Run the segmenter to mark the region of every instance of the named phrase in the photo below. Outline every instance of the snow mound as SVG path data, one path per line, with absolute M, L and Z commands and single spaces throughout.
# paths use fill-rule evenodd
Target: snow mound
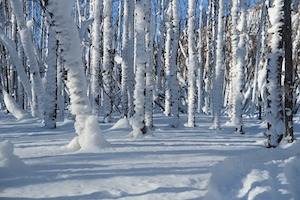
M 122 118 L 118 120 L 109 130 L 119 130 L 121 129 L 130 130 L 132 129 L 127 118 Z
M 19 157 L 15 156 L 13 152 L 14 152 L 14 147 L 12 143 L 10 141 L 6 140 L 0 140 L 0 178 L 8 177 L 16 175 L 21 175 L 27 173 L 29 170 L 29 168 L 21 161 Z
M 67 149 L 72 152 L 80 150 L 83 151 L 93 152 L 94 151 L 98 151 L 103 148 L 109 147 L 110 145 L 103 136 L 102 132 L 98 123 L 98 119 L 96 116 L 92 115 L 88 116 L 85 122 L 84 132 L 81 134 L 72 139 L 72 141 L 67 145 Z
M 221 199 L 223 200 L 246 199 L 271 199 L 275 200 L 286 199 L 300 199 L 300 192 L 298 189 L 300 182 L 299 178 L 300 174 L 300 146 L 299 142 L 296 142 L 288 147 L 278 147 L 275 149 L 262 149 L 244 155 L 228 158 L 218 164 L 213 168 L 208 187 L 208 191 L 205 199 L 210 200 L 217 200 Z

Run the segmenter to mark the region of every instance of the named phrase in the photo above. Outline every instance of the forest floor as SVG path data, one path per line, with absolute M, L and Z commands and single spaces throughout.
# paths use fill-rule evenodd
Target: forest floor
M 68 120 L 58 123 L 57 129 L 45 129 L 42 123 L 35 119 L 28 119 L 20 121 L 15 120 L 12 115 L 1 112 L 0 117 L 0 178 L 0 199 L 47 199 L 51 200 L 104 199 L 149 199 L 158 200 L 205 199 L 211 200 L 258 199 L 270 199 L 274 200 L 291 199 L 300 199 L 300 143 L 284 144 L 275 149 L 263 148 L 265 125 L 257 120 L 249 118 L 245 119 L 245 135 L 236 134 L 233 127 L 223 125 L 222 130 L 209 130 L 212 123 L 210 116 L 197 116 L 197 127 L 189 128 L 182 126 L 176 129 L 169 127 L 170 119 L 160 114 L 155 115 L 154 120 L 155 128 L 151 136 L 139 139 L 133 139 L 128 136 L 132 130 L 126 120 L 122 119 L 109 124 L 100 124 L 102 130 L 105 137 L 110 143 L 110 147 L 93 152 L 82 151 L 68 152 L 66 146 L 75 135 L 72 120 Z M 295 124 L 296 138 L 300 136 L 299 118 L 297 118 Z M 14 146 L 14 154 L 10 154 L 10 141 Z M 187 117 L 182 115 L 182 125 Z

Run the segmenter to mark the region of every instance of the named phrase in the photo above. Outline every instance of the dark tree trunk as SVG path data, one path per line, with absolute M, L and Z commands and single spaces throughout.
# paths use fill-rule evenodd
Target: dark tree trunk
M 292 57 L 292 44 L 291 37 L 292 33 L 291 26 L 291 5 L 290 1 L 284 1 L 284 23 L 283 38 L 284 42 L 285 58 L 285 79 L 284 83 L 285 107 L 285 135 L 287 139 L 288 142 L 293 142 L 294 138 L 293 129 L 293 97 L 294 79 Z

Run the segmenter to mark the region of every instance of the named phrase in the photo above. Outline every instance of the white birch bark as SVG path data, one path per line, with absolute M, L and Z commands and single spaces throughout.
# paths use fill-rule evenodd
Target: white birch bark
M 283 46 L 282 44 L 283 40 L 282 36 L 283 28 L 283 0 L 273 0 L 273 7 L 269 8 L 270 23 L 271 25 L 268 31 L 271 40 L 268 47 L 269 49 L 268 61 L 267 70 L 267 130 L 266 134 L 267 138 L 267 147 L 277 147 L 285 132 L 284 127 L 283 117 L 282 96 L 283 92 L 281 82 L 281 76 L 283 56 Z
M 224 14 L 224 0 L 220 0 L 219 3 L 218 23 L 217 36 L 216 56 L 215 73 L 214 77 L 213 94 L 213 124 L 212 128 L 215 129 L 220 129 L 220 123 L 221 111 L 223 103 L 223 89 L 224 70 L 225 66 L 224 61 L 224 51 L 223 53 L 224 45 L 224 41 L 223 37 L 224 33 L 224 20 L 223 22 Z
M 212 86 L 211 81 L 211 49 L 212 43 L 211 45 L 212 29 L 211 24 L 210 24 L 212 19 L 211 14 L 212 16 L 212 8 L 211 4 L 212 0 L 208 1 L 210 2 L 208 8 L 207 15 L 206 28 L 207 26 L 206 43 L 206 53 L 205 58 L 206 56 L 206 61 L 204 67 L 204 105 L 203 112 L 207 115 L 209 114 L 210 110 L 210 95 Z
M 196 68 L 198 63 L 197 62 L 196 50 L 195 45 L 196 40 L 195 39 L 195 1 L 193 0 L 189 0 L 188 3 L 188 31 L 187 29 L 188 35 L 188 118 L 187 127 L 194 127 L 195 125 L 195 97 L 196 91 L 195 80 L 196 82 L 195 76 Z
M 122 58 L 123 56 L 122 65 L 122 72 L 121 81 L 122 85 L 121 87 L 123 114 L 123 115 L 127 117 L 131 117 L 133 114 L 133 74 L 134 46 L 133 36 L 134 32 L 133 33 L 133 28 L 134 20 L 133 22 L 134 8 L 134 0 L 125 0 L 124 3 L 124 12 L 123 35 L 123 47 Z
M 101 34 L 102 12 L 103 4 L 102 0 L 94 0 L 93 3 L 93 13 L 94 21 L 92 27 L 92 32 L 91 37 L 92 37 L 91 58 L 91 100 L 92 110 L 93 114 L 98 115 L 99 111 L 100 95 L 100 89 L 99 85 L 100 85 L 99 79 L 100 75 L 101 55 Z
M 243 122 L 242 115 L 243 107 L 242 103 L 244 99 L 243 88 L 244 90 L 244 78 L 245 80 L 244 71 L 244 67 L 246 60 L 246 42 L 247 26 L 246 19 L 247 13 L 246 9 L 247 5 L 245 0 L 241 0 L 240 5 L 241 10 L 240 21 L 238 26 L 239 30 L 239 39 L 236 54 L 235 52 L 236 61 L 234 72 L 235 73 L 233 82 L 234 88 L 234 93 L 233 98 L 234 96 L 233 111 L 233 121 L 234 125 L 236 128 L 236 132 L 239 133 L 243 134 L 244 132 L 242 128 L 243 126 Z
M 133 130 L 133 137 L 136 138 L 141 137 L 145 130 L 145 120 L 144 122 L 145 114 L 145 87 L 146 83 L 145 78 L 146 65 L 147 61 L 146 45 L 145 41 L 146 33 L 146 21 L 145 23 L 146 15 L 145 11 L 148 0 L 137 0 L 135 6 L 135 64 L 135 78 L 134 101 L 134 109 L 135 113 L 131 119 L 131 123 Z
M 200 15 L 199 20 L 199 28 L 198 47 L 198 71 L 197 76 L 198 74 L 197 83 L 198 93 L 197 112 L 201 114 L 203 113 L 203 106 L 204 94 L 204 90 L 203 85 L 204 87 L 203 74 L 203 64 L 202 57 L 203 39 L 202 35 L 203 29 L 203 1 L 201 1 L 199 8 Z
M 173 31 L 173 23 L 172 25 L 173 18 L 173 14 L 172 9 L 173 0 L 170 0 L 168 3 L 168 7 L 166 15 L 166 30 L 165 49 L 165 75 L 165 107 L 164 114 L 167 116 L 171 115 L 171 102 L 172 98 L 171 93 L 171 68 L 174 66 L 171 66 L 172 54 Z
M 172 104 L 171 112 L 173 116 L 173 118 L 171 126 L 174 127 L 178 127 L 180 122 L 179 121 L 179 81 L 177 77 L 178 71 L 178 66 L 177 62 L 179 39 L 179 15 L 178 17 L 179 4 L 178 0 L 173 0 L 173 10 L 172 8 L 173 14 L 173 22 L 172 20 L 173 28 L 173 36 L 172 49 L 171 70 L 170 77 L 171 82 Z
M 145 101 L 145 120 L 146 132 L 150 132 L 148 131 L 153 128 L 153 93 L 154 83 L 153 76 L 154 72 L 153 65 L 153 32 L 152 15 L 151 2 L 147 1 L 145 9 L 146 15 L 146 33 L 146 53 L 147 57 L 146 68 L 146 76 Z
M 110 122 L 111 120 L 113 95 L 112 92 L 112 75 L 113 69 L 112 48 L 112 38 L 113 40 L 112 34 L 113 36 L 112 27 L 112 1 L 110 0 L 105 0 L 104 2 L 103 15 L 103 67 L 103 73 L 102 71 L 103 79 L 103 93 L 104 91 L 103 98 L 104 120 L 104 122 Z
M 53 29 L 49 28 L 48 35 L 49 33 L 48 40 L 48 50 L 47 61 L 47 65 L 46 82 L 47 80 L 45 95 L 45 110 L 44 119 L 45 127 L 48 128 L 56 128 L 56 120 L 57 112 L 56 114 L 57 106 L 57 93 L 56 72 L 56 55 L 57 47 L 56 42 L 55 33 Z

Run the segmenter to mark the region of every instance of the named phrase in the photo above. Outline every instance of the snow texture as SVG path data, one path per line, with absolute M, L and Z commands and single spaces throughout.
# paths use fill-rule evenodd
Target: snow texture
M 53 25 L 52 27 L 56 32 L 56 37 L 60 43 L 62 51 L 62 55 L 65 61 L 64 66 L 67 71 L 67 84 L 66 82 L 70 97 L 70 108 L 71 114 L 75 115 L 75 121 L 74 125 L 76 132 L 79 136 L 74 138 L 68 146 L 71 149 L 78 150 L 78 145 L 84 149 L 88 149 L 92 146 L 103 144 L 106 148 L 106 141 L 101 135 L 100 129 L 95 127 L 97 123 L 93 119 L 90 101 L 87 95 L 87 85 L 83 67 L 84 66 L 81 55 L 81 48 L 78 30 L 71 14 L 73 4 L 72 1 L 65 1 L 56 0 L 49 2 L 48 10 L 53 14 L 51 20 Z M 96 137 L 97 139 L 102 138 L 103 141 L 93 140 Z M 95 136 L 95 132 L 97 132 L 98 136 Z M 92 142 L 89 145 L 88 142 Z M 91 131 L 91 133 L 87 132 Z
M 14 155 L 14 145 L 8 140 L 4 140 L 0 139 L 0 179 L 11 177 L 13 177 L 17 175 L 24 175 L 29 172 L 29 168 L 24 164 L 18 156 Z
M 19 106 L 16 102 L 6 91 L 2 89 L 2 92 L 5 105 L 7 109 L 17 120 L 21 120 L 24 119 L 29 118 L 29 115 L 22 109 Z
M 151 199 L 173 200 L 190 199 L 226 200 L 265 199 L 279 200 L 286 199 L 299 199 L 300 153 L 300 145 L 298 141 L 291 144 L 282 144 L 278 148 L 268 149 L 262 146 L 264 138 L 262 133 L 265 129 L 253 118 L 244 120 L 247 136 L 234 134 L 231 127 L 223 126 L 222 130 L 210 131 L 211 117 L 196 115 L 197 126 L 193 128 L 180 127 L 175 130 L 168 126 L 171 119 L 161 114 L 154 114 L 154 120 L 157 128 L 154 132 L 155 136 L 135 140 L 127 137 L 131 130 L 127 120 L 123 118 L 115 123 L 101 124 L 103 132 L 107 140 L 111 143 L 111 147 L 100 150 L 91 146 L 87 149 L 70 153 L 65 147 L 71 137 L 73 120 L 60 121 L 56 130 L 43 128 L 42 124 L 36 119 L 30 119 L 23 121 L 16 121 L 11 114 L 0 111 L 0 130 L 2 139 L 0 143 L 0 199 L 99 199 L 121 199 L 128 200 Z M 298 120 L 294 124 L 295 136 L 299 137 L 300 126 Z M 97 123 L 97 117 L 91 117 L 87 119 L 90 127 Z M 181 123 L 187 122 L 185 114 L 181 119 Z M 95 133 L 99 130 L 95 125 Z

